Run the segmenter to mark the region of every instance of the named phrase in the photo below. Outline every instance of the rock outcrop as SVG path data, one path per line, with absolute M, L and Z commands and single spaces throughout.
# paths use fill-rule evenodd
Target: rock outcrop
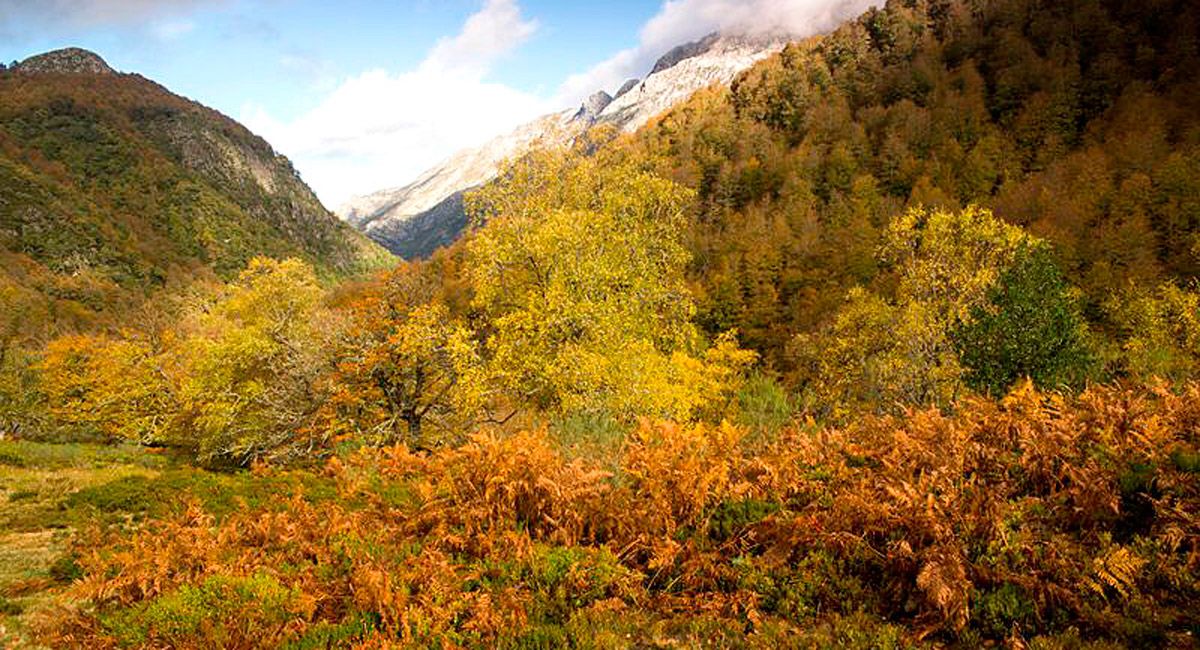
M 586 99 L 578 110 L 574 115 L 572 119 L 593 123 L 599 118 L 605 108 L 613 101 L 613 97 L 604 91 L 598 91 Z
M 88 50 L 71 47 L 52 51 L 30 57 L 17 64 L 13 69 L 18 72 L 30 74 L 85 74 L 108 75 L 115 74 L 114 70 L 98 55 Z

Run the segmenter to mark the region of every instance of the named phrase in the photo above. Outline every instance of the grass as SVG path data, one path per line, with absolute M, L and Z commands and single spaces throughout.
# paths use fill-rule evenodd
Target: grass
M 269 494 L 298 492 L 315 501 L 332 498 L 336 493 L 331 483 L 310 473 L 253 474 L 249 472 L 221 473 L 198 469 L 164 451 L 128 445 L 111 446 L 82 443 L 63 444 L 0 440 L 0 647 L 36 647 L 30 637 L 30 624 L 41 610 L 53 606 L 74 576 L 73 563 L 68 553 L 74 533 L 92 526 L 136 527 L 146 518 L 163 516 L 193 500 L 201 501 L 207 511 L 219 517 L 241 507 L 263 505 Z
M 154 478 L 171 460 L 132 446 L 106 446 L 86 444 L 54 444 L 23 441 L 0 441 L 0 647 L 33 647 L 28 632 L 28 623 L 38 610 L 52 604 L 56 594 L 62 590 L 64 572 L 51 570 L 61 564 L 73 531 L 86 523 L 88 517 L 68 506 L 72 497 L 80 492 L 132 477 Z

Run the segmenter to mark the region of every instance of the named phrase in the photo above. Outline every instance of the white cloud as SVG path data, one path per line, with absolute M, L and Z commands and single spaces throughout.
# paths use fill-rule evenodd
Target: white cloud
M 169 41 L 177 39 L 186 35 L 195 29 L 195 23 L 187 20 L 180 20 L 176 21 L 169 21 L 157 23 L 151 27 L 151 31 L 154 36 L 160 40 L 165 41 Z
M 880 6 L 883 0 L 666 0 L 659 12 L 646 23 L 641 30 L 638 45 L 618 53 L 586 71 L 569 77 L 558 90 L 559 101 L 569 105 L 599 89 L 613 92 L 624 80 L 645 75 L 658 57 L 677 45 L 696 40 L 714 32 L 736 33 L 753 35 L 778 33 L 800 38 L 827 31 L 873 6 Z
M 417 68 L 397 74 L 376 68 L 342 82 L 314 108 L 290 122 L 277 120 L 261 107 L 249 105 L 242 111 L 241 120 L 291 158 L 322 199 L 332 207 L 353 196 L 391 186 L 411 178 L 461 148 L 475 145 L 545 112 L 550 107 L 543 99 L 485 79 L 492 64 L 527 40 L 537 28 L 536 22 L 523 18 L 516 0 L 487 0 L 481 10 L 469 17 L 458 35 L 439 41 Z
M 444 70 L 467 70 L 484 74 L 493 62 L 527 40 L 539 28 L 536 20 L 526 20 L 522 18 L 520 8 L 515 0 L 488 0 L 482 10 L 469 17 L 458 35 L 440 40 L 429 54 L 423 65 L 431 71 Z

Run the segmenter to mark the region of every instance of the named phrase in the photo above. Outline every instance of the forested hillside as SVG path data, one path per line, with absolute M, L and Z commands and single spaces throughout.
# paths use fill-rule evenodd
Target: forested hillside
M 620 147 L 649 160 L 655 169 L 698 192 L 687 231 L 700 321 L 712 333 L 734 327 L 779 370 L 805 372 L 786 351 L 796 332 L 816 331 L 842 307 L 847 290 L 858 284 L 892 300 L 897 281 L 895 259 L 877 254 L 892 217 L 914 206 L 955 210 L 975 204 L 1050 244 L 1052 261 L 1081 292 L 1081 309 L 1104 335 L 1129 333 L 1129 316 L 1109 303 L 1135 286 L 1149 292 L 1166 281 L 1189 287 L 1200 267 L 1200 91 L 1192 71 L 1199 62 L 1200 8 L 1189 2 L 1003 2 L 892 2 L 831 34 L 797 44 L 745 74 L 731 86 L 701 93 Z
M 633 135 L 595 128 L 567 147 L 534 149 L 464 199 L 475 228 L 454 246 L 359 281 L 321 283 L 335 263 L 271 247 L 237 227 L 194 240 L 223 278 L 155 297 L 121 327 L 67 333 L 9 349 L 0 382 L 0 439 L 1 553 L 22 560 L 0 576 L 0 636 L 55 647 L 400 647 L 1195 648 L 1200 630 L 1200 84 L 1200 8 L 1179 0 L 1135 4 L 1108 0 L 894 0 L 829 34 L 791 45 L 724 86 L 704 90 Z M 116 184 L 91 145 L 74 150 L 57 143 L 47 134 L 46 178 Z M 156 119 L 116 121 L 190 159 Z M 108 193 L 132 205 L 169 196 L 175 183 Z M 96 234 L 96 247 L 72 253 L 125 269 Z M 202 209 L 206 172 L 188 171 L 199 192 L 180 209 Z M 118 220 L 96 222 L 101 235 L 135 227 Z M 46 185 L 45 201 L 87 197 Z
M 0 296 L 4 314 L 4 335 L 39 338 L 56 331 L 113 325 L 150 293 L 170 285 L 178 289 L 198 277 L 230 278 L 255 255 L 296 256 L 309 261 L 328 277 L 346 276 L 387 262 L 387 255 L 332 217 L 302 181 L 289 162 L 236 122 L 170 92 L 141 76 L 115 73 L 93 54 L 77 49 L 37 57 L 0 74 Z M 71 53 L 93 65 L 85 73 L 69 67 Z

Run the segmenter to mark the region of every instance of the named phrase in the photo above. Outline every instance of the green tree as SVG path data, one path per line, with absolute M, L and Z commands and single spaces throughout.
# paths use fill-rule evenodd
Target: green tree
M 1004 395 L 1016 380 L 1031 378 L 1037 385 L 1050 388 L 1077 385 L 1088 376 L 1094 364 L 1094 355 L 1090 350 L 1088 329 L 1081 312 L 1077 294 L 1064 279 L 1047 246 L 1037 245 L 1022 250 L 1010 267 L 1003 272 L 989 292 L 987 302 L 972 308 L 970 316 L 951 334 L 961 361 L 966 368 L 965 382 L 975 390 L 995 396 Z

